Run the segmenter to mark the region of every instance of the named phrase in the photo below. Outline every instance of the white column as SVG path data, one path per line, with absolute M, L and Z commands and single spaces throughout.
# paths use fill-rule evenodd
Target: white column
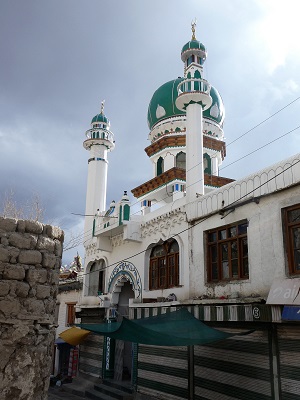
M 219 174 L 218 163 L 218 159 L 216 154 L 215 156 L 211 157 L 211 165 L 212 175 L 218 176 Z
M 204 195 L 204 179 L 203 156 L 203 131 L 202 110 L 202 106 L 196 103 L 194 104 L 188 104 L 186 111 L 187 122 L 186 141 L 186 193 L 188 202 L 197 200 L 197 194 Z
M 103 146 L 93 145 L 90 151 L 90 158 L 91 160 L 88 165 L 87 192 L 86 196 L 85 225 L 85 241 L 93 236 L 92 235 L 94 216 L 99 208 L 99 212 L 102 212 L 106 210 L 106 201 L 107 179 L 108 162 L 107 161 L 107 149 Z

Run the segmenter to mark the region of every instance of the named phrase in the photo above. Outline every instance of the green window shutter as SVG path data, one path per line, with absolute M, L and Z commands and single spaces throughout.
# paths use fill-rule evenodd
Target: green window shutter
M 123 220 L 129 221 L 130 211 L 130 206 L 127 204 L 124 205 Z

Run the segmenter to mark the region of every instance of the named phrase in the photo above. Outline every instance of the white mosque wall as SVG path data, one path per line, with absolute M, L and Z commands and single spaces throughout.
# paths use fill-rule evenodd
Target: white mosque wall
M 124 261 L 130 262 L 140 278 L 142 294 L 136 301 L 157 298 L 164 298 L 173 292 L 179 301 L 198 299 L 204 296 L 209 298 L 234 297 L 238 298 L 261 296 L 266 297 L 274 278 L 282 278 L 286 276 L 281 215 L 283 208 L 300 202 L 300 154 L 282 162 L 199 197 L 196 201 L 186 204 L 187 199 L 184 197 L 140 217 L 140 221 L 132 221 L 139 224 L 139 233 L 130 239 L 126 233 L 131 223 L 123 227 L 121 233 L 110 238 L 99 236 L 98 241 L 105 240 L 111 244 L 110 251 L 100 251 L 95 237 L 93 244 L 87 248 L 85 266 L 96 260 L 104 259 L 106 267 L 106 292 L 115 290 L 107 285 L 117 266 Z M 207 282 L 206 266 L 205 231 L 238 222 L 248 220 L 249 279 L 211 283 Z M 180 252 L 180 287 L 159 290 L 149 290 L 149 259 L 152 246 L 173 237 L 178 241 Z M 87 279 L 84 287 L 88 286 Z
M 189 242 L 193 256 L 189 258 L 190 268 L 190 294 L 191 298 L 206 296 L 210 298 L 231 297 L 237 297 L 242 298 L 259 296 L 266 297 L 275 278 L 286 278 L 286 267 L 282 221 L 282 209 L 300 202 L 300 154 L 241 180 L 228 185 L 205 196 L 195 203 L 186 205 L 188 219 L 193 222 L 194 227 L 189 230 Z M 248 221 L 248 229 L 249 279 L 232 281 L 224 281 L 220 283 L 208 283 L 206 272 L 206 242 L 205 231 L 245 220 Z M 242 202 L 255 196 L 257 202 L 253 201 L 247 202 L 242 206 Z M 201 216 L 210 216 L 205 220 L 201 222 Z M 219 214 L 223 207 L 225 207 L 224 213 Z

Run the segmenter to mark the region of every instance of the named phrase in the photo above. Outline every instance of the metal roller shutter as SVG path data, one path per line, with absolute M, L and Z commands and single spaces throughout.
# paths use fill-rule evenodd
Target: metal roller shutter
M 282 400 L 300 400 L 300 326 L 294 325 L 278 326 L 278 339 L 280 371 L 281 395 Z
M 156 396 L 160 398 L 174 400 L 188 399 L 188 364 L 187 347 L 168 347 L 158 346 L 160 347 L 142 345 L 140 344 L 138 348 L 138 369 L 137 388 L 138 392 L 149 395 Z
M 272 375 L 270 363 L 270 354 L 268 330 L 257 330 L 254 332 L 244 336 L 235 336 L 224 341 L 209 345 L 201 346 L 195 346 L 194 353 L 194 372 L 195 400 L 232 400 L 236 399 L 251 400 L 269 400 L 273 399 L 272 392 Z M 242 329 L 236 329 L 238 333 Z M 219 325 L 217 328 L 223 330 Z M 231 328 L 229 331 L 234 332 Z
M 79 370 L 90 375 L 98 377 L 102 377 L 102 368 L 103 346 L 103 336 L 92 334 L 91 333 L 80 346 Z

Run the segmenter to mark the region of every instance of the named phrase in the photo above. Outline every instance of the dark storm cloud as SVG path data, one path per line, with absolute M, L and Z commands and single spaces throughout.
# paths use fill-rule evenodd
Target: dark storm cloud
M 152 177 L 152 166 L 143 150 L 148 145 L 147 108 L 152 95 L 161 84 L 183 74 L 183 65 L 180 59 L 180 49 L 190 38 L 190 22 L 196 16 L 198 20 L 197 37 L 207 45 L 209 56 L 206 65 L 207 77 L 219 90 L 224 100 L 227 114 L 225 132 L 228 141 L 242 133 L 293 97 L 294 93 L 286 92 L 286 99 L 274 99 L 274 89 L 280 88 L 287 79 L 292 77 L 296 86 L 299 75 L 296 63 L 290 77 L 284 67 L 277 79 L 272 79 L 259 64 L 260 39 L 255 38 L 255 31 L 251 31 L 257 20 L 264 18 L 262 9 L 255 0 L 241 6 L 239 0 L 214 0 L 209 3 L 201 0 L 150 0 L 76 0 L 2 0 L 0 7 L 0 171 L 0 201 L 6 191 L 12 188 L 19 203 L 23 203 L 34 193 L 39 193 L 46 210 L 46 220 L 60 224 L 64 230 L 82 229 L 82 218 L 71 213 L 84 213 L 88 154 L 82 147 L 85 131 L 89 129 L 91 118 L 99 112 L 101 100 L 106 99 L 105 112 L 111 121 L 111 128 L 115 135 L 116 149 L 109 156 L 107 203 L 120 198 L 124 190 L 129 190 Z M 225 169 L 224 176 L 238 177 L 255 169 L 258 161 L 254 159 L 241 166 Z M 227 151 L 229 161 L 245 151 L 246 140 Z M 248 138 L 252 144 L 257 146 L 267 128 Z M 262 160 L 272 158 L 273 151 L 264 153 Z M 64 256 L 67 262 L 73 258 L 72 252 Z M 287 118 L 292 125 L 293 118 Z

